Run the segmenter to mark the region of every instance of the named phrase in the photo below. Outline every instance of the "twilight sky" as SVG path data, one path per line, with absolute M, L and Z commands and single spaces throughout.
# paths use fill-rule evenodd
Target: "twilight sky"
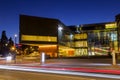
M 8 37 L 14 37 L 14 34 L 19 34 L 19 15 L 22 14 L 41 17 L 55 18 L 60 20 L 66 25 L 73 25 L 84 24 L 95 23 L 106 22 L 110 22 L 115 20 L 115 15 L 120 13 L 120 0 L 0 0 L 0 37 L 3 30 L 5 30 Z

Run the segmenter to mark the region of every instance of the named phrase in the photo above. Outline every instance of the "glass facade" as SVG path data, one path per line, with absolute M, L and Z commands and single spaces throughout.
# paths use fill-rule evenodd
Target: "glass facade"
M 58 53 L 59 55 L 57 56 L 62 57 L 69 57 L 74 56 L 74 48 L 71 47 L 74 47 L 74 41 L 73 43 L 74 37 L 74 36 L 69 28 L 65 27 L 61 25 L 59 25 L 58 28 L 58 47 L 59 45 L 58 49 Z
M 75 44 L 74 47 L 75 49 L 74 56 L 103 56 L 107 55 L 105 56 L 109 55 L 107 56 L 111 55 L 111 51 L 113 50 L 118 51 L 118 35 L 117 26 L 115 22 L 111 22 L 109 23 L 93 24 L 88 25 L 86 26 L 87 25 L 83 26 L 85 25 L 81 26 L 84 28 L 78 30 L 80 30 L 79 32 L 81 33 L 76 33 L 74 36 L 74 41 L 75 39 L 74 44 Z
M 111 51 L 114 50 L 118 51 L 118 35 L 117 26 L 115 22 L 110 22 L 110 23 L 94 24 L 87 25 L 87 27 L 83 25 L 82 27 L 85 27 L 83 28 L 79 27 L 79 32 L 78 32 L 74 34 L 70 34 L 72 33 L 67 30 L 62 30 L 58 32 L 59 40 L 58 38 L 59 42 L 59 55 L 63 57 L 71 57 L 88 56 L 107 56 L 111 55 Z
M 118 42 L 119 50 L 120 52 L 120 14 L 116 16 L 116 20 L 118 28 L 118 40 L 119 44 Z M 119 55 L 120 57 L 120 54 Z
M 75 54 L 74 52 L 75 55 L 73 56 L 87 56 L 88 55 L 87 52 L 88 54 L 87 47 L 88 49 L 87 36 L 88 38 L 87 33 L 78 33 L 74 35 L 74 38 L 75 42 L 74 40 L 75 46 L 74 45 L 75 49 Z
M 88 42 L 89 46 L 88 44 L 89 48 L 88 47 L 89 53 L 88 51 L 89 55 L 109 55 L 110 50 L 114 50 L 112 49 L 117 50 L 118 49 L 117 40 L 118 40 L 117 37 L 117 31 L 111 31 L 113 30 L 109 31 L 101 31 L 93 32 L 95 31 L 91 32 L 88 32 Z

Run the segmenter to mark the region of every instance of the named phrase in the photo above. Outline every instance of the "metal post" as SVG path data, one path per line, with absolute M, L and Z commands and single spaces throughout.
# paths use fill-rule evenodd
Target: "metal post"
M 115 67 L 116 63 L 116 54 L 114 49 L 112 52 L 112 65 L 114 65 Z
M 45 62 L 45 54 L 46 53 L 42 52 L 41 57 L 41 63 L 44 64 Z

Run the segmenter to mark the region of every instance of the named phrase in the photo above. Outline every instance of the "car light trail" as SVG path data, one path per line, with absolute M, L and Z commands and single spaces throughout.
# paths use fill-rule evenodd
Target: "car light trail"
M 71 75 L 84 76 L 98 77 L 105 78 L 107 78 L 120 79 L 120 76 L 118 75 L 104 74 L 90 73 L 76 72 L 69 71 L 65 71 L 51 70 L 46 69 L 48 70 L 46 70 L 41 68 L 37 68 L 25 67 L 18 66 L 4 65 L 0 65 L 0 69 L 6 69 L 13 70 L 26 71 L 40 72 L 46 73 L 50 73 L 61 74 Z
M 85 72 L 89 73 L 87 72 L 92 73 L 101 73 L 104 74 L 102 73 L 107 74 L 111 74 L 120 75 L 120 70 L 104 69 L 97 69 L 89 68 L 79 67 L 81 68 L 77 67 L 78 68 L 72 67 L 61 67 L 47 66 L 27 66 L 25 67 L 38 68 L 46 69 L 53 70 L 57 70 L 61 71 L 59 70 L 66 71 L 74 71 L 81 72 Z

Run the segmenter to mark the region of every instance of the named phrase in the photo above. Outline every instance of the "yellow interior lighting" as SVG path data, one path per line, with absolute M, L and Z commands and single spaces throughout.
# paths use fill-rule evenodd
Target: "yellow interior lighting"
M 43 45 L 39 46 L 39 48 L 50 47 L 57 47 L 57 45 Z
M 81 33 L 83 34 L 75 34 L 75 39 L 87 39 L 87 34 L 85 33 Z
M 111 24 L 107 24 L 106 23 L 105 28 L 117 28 L 117 27 L 116 23 L 109 23 Z
M 21 38 L 21 40 L 26 41 L 40 41 L 53 42 L 57 42 L 57 37 L 49 36 L 39 36 L 27 35 L 22 35 Z

